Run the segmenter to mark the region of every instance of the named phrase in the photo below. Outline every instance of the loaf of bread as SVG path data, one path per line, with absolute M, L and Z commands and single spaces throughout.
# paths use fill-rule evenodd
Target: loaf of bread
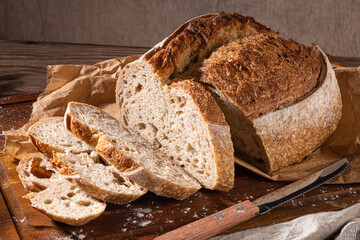
M 137 61 L 128 65 L 122 72 L 117 83 L 116 95 L 122 122 L 135 129 L 162 151 L 169 155 L 209 189 L 230 189 L 231 170 L 230 166 L 232 149 L 227 130 L 229 124 L 236 155 L 268 173 L 298 162 L 313 151 L 334 131 L 341 116 L 342 103 L 339 88 L 333 71 L 326 56 L 318 46 L 307 47 L 283 36 L 256 22 L 253 18 L 222 12 L 198 17 L 189 21 L 145 54 Z M 206 172 L 214 179 L 213 184 L 209 184 L 203 179 L 207 179 Z
M 34 145 L 43 153 L 51 157 L 51 164 L 54 169 L 67 178 L 77 182 L 80 188 L 95 197 L 101 200 L 118 204 L 124 204 L 135 200 L 145 194 L 147 189 L 131 181 L 126 177 L 112 165 L 105 165 L 98 161 L 99 158 L 94 149 L 78 138 L 65 128 L 63 117 L 51 117 L 38 122 L 29 128 L 28 133 Z
M 70 225 L 77 226 L 83 225 L 101 215 L 104 211 L 106 207 L 106 203 L 98 200 L 79 188 L 76 183 L 68 181 L 55 171 L 51 166 L 48 158 L 42 154 L 39 153 L 30 155 L 26 158 L 20 161 L 16 169 L 20 179 L 26 190 L 32 191 L 24 197 L 30 200 L 31 205 L 38 210 L 44 213 L 54 220 Z
M 65 115 L 66 126 L 71 132 L 94 148 L 99 155 L 103 157 L 106 161 L 114 166 L 128 178 L 158 195 L 181 200 L 187 198 L 201 188 L 199 183 L 171 159 L 163 155 L 160 151 L 153 149 L 151 145 L 136 132 L 123 125 L 117 120 L 103 111 L 93 106 L 81 103 L 69 102 Z

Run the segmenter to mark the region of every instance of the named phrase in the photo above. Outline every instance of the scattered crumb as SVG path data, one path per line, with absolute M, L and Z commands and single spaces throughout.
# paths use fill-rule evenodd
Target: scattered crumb
M 186 214 L 192 209 L 188 207 L 184 209 L 183 212 Z
M 87 236 L 83 234 L 79 234 L 78 237 L 80 240 L 84 239 L 84 238 Z
M 165 223 L 173 223 L 174 221 L 175 220 L 166 219 Z
M 148 226 L 152 221 L 148 220 L 142 222 L 141 223 L 140 221 L 139 226 L 144 227 Z

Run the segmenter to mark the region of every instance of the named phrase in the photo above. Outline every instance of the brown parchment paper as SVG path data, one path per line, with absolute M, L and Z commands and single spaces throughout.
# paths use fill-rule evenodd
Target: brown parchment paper
M 33 105 L 33 110 L 29 122 L 18 130 L 5 132 L 6 138 L 6 153 L 17 159 L 21 159 L 28 154 L 36 152 L 36 150 L 30 143 L 26 134 L 26 130 L 35 122 L 46 117 L 55 116 L 63 116 L 68 102 L 73 101 L 83 102 L 97 106 L 116 117 L 117 115 L 117 110 L 115 106 L 115 90 L 116 80 L 120 71 L 126 64 L 135 60 L 140 56 L 130 56 L 124 58 L 112 59 L 93 65 L 56 65 L 48 67 L 47 82 L 48 84 L 45 90 Z M 341 91 L 343 103 L 343 114 L 337 129 L 316 151 L 299 163 L 269 174 L 263 172 L 238 158 L 235 159 L 235 162 L 264 177 L 277 181 L 293 181 L 306 176 L 321 169 L 346 156 L 351 153 L 355 154 L 354 160 L 349 168 L 340 176 L 332 181 L 332 183 L 360 183 L 360 148 L 359 144 L 360 130 L 360 67 L 356 68 L 340 67 L 334 66 L 336 75 Z

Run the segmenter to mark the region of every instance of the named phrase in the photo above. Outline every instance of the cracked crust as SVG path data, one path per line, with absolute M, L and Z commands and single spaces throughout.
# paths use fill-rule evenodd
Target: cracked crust
M 200 62 L 216 48 L 222 45 L 231 39 L 254 35 L 261 33 L 272 33 L 273 31 L 257 22 L 251 17 L 246 17 L 236 13 L 227 13 L 221 12 L 218 14 L 211 14 L 198 17 L 190 20 L 184 24 L 171 35 L 158 45 L 157 45 L 143 56 L 152 66 L 155 72 L 163 81 L 167 81 L 169 77 L 175 77 L 186 69 L 187 66 L 193 62 Z

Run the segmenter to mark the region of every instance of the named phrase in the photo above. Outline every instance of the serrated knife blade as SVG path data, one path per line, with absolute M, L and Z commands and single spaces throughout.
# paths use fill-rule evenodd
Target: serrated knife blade
M 252 202 L 248 200 L 244 201 L 206 217 L 169 232 L 156 238 L 157 240 L 166 239 L 179 239 L 194 240 L 205 239 L 220 233 L 226 230 L 250 219 L 256 216 L 268 212 L 274 208 L 291 200 L 321 185 L 337 176 L 350 165 L 350 163 L 353 159 L 353 155 L 349 155 L 349 156 L 338 161 L 328 167 L 290 184 L 274 191 L 259 198 Z

